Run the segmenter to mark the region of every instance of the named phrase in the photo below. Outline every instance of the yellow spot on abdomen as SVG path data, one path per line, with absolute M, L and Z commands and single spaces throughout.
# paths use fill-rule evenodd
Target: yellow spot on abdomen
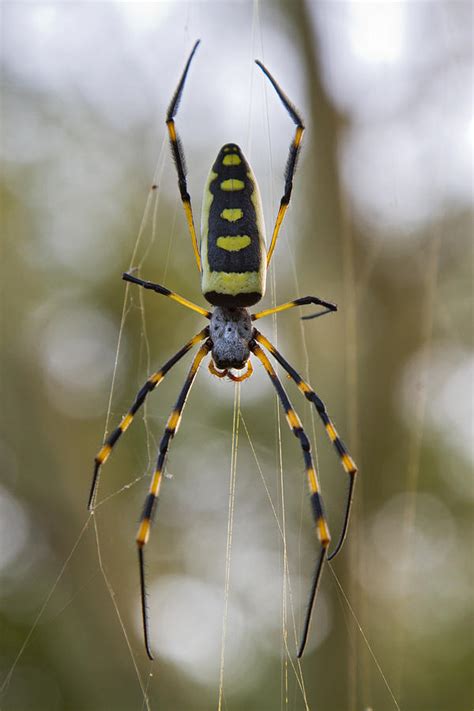
M 245 248 L 251 244 L 251 238 L 247 235 L 237 235 L 235 236 L 222 236 L 218 237 L 216 243 L 218 247 L 227 251 L 239 251 Z
M 227 294 L 234 295 L 257 292 L 262 294 L 262 284 L 260 272 L 256 271 L 254 272 L 247 272 L 239 273 L 233 272 L 229 273 L 225 272 L 209 272 L 203 287 L 204 294 L 211 291 L 215 291 L 220 294 Z
M 227 166 L 232 165 L 237 165 L 241 164 L 241 160 L 240 157 L 236 154 L 230 154 L 230 153 L 225 156 L 224 157 L 222 163 Z
M 244 182 L 242 180 L 231 178 L 221 182 L 220 185 L 221 190 L 226 191 L 236 191 L 243 190 L 245 186 Z
M 227 221 L 231 222 L 235 222 L 243 217 L 243 213 L 242 209 L 238 208 L 225 208 L 220 214 L 221 217 Z

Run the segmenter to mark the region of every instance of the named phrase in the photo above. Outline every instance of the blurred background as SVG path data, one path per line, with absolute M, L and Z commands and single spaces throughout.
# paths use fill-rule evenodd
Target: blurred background
M 0 536 L 2 710 L 179 709 L 449 711 L 471 708 L 472 582 L 470 507 L 473 498 L 472 205 L 472 4 L 468 2 L 7 2 L 2 4 L 2 324 Z M 93 460 L 106 431 L 115 426 L 146 377 L 204 325 L 200 317 L 163 298 L 125 285 L 120 274 L 129 267 L 201 304 L 199 281 L 166 138 L 164 116 L 189 51 L 196 38 L 203 39 L 190 73 L 176 123 L 185 149 L 197 225 L 204 182 L 221 144 L 235 140 L 246 153 L 260 182 L 268 233 L 276 216 L 293 125 L 253 60 L 262 58 L 305 117 L 307 127 L 291 205 L 276 249 L 263 308 L 309 293 L 339 303 L 339 313 L 314 321 L 300 322 L 297 309 L 260 323 L 263 331 L 319 392 L 360 469 L 353 520 L 344 550 L 324 574 L 306 653 L 299 666 L 294 657 L 315 559 L 315 544 L 300 448 L 287 428 L 267 377 L 256 362 L 254 376 L 240 387 L 240 413 L 233 425 L 235 387 L 201 368 L 171 452 L 157 519 L 146 551 L 153 664 L 144 656 L 134 535 L 161 433 L 185 375 L 188 358 L 173 369 L 103 468 L 95 515 L 86 512 Z M 283 381 L 313 440 L 333 537 L 340 531 L 347 481 L 323 428 L 294 386 Z M 238 427 L 232 544 L 227 552 L 232 437 Z M 222 657 L 225 579 L 229 562 L 228 604 Z

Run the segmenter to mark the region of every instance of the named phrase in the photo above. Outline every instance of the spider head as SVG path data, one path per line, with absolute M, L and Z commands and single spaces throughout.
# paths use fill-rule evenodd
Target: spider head
M 213 344 L 212 355 L 215 365 L 220 369 L 233 368 L 239 370 L 243 368 L 249 359 L 250 353 L 249 345 L 253 332 L 250 315 L 245 308 L 217 306 L 213 311 L 210 322 L 210 336 Z

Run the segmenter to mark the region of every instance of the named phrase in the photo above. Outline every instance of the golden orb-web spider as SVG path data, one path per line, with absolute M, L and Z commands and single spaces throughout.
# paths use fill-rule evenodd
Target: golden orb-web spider
M 338 435 L 322 401 L 265 336 L 251 324 L 258 319 L 298 306 L 313 304 L 324 307 L 321 311 L 303 318 L 310 319 L 337 310 L 336 305 L 313 296 L 306 296 L 251 315 L 246 308 L 255 304 L 264 296 L 267 270 L 275 247 L 282 222 L 290 201 L 293 179 L 304 129 L 301 117 L 265 66 L 256 59 L 257 64 L 269 80 L 296 127 L 295 134 L 290 146 L 285 175 L 285 185 L 268 252 L 266 250 L 260 194 L 254 175 L 240 148 L 232 143 L 222 147 L 212 167 L 204 192 L 200 249 L 197 240 L 190 197 L 187 188 L 184 154 L 174 122 L 191 62 L 199 44 L 197 40 L 190 54 L 167 113 L 166 122 L 178 178 L 178 184 L 198 268 L 201 274 L 203 296 L 215 307 L 211 312 L 162 286 L 125 273 L 123 279 L 165 296 L 209 319 L 209 324 L 190 340 L 157 371 L 149 377 L 137 395 L 135 401 L 116 429 L 109 435 L 95 458 L 95 466 L 88 506 L 91 511 L 94 507 L 100 467 L 105 463 L 118 440 L 127 429 L 148 395 L 160 383 L 171 368 L 194 346 L 201 343 L 168 421 L 160 443 L 157 463 L 143 510 L 136 539 L 138 547 L 144 638 L 147 655 L 152 659 L 146 602 L 144 566 L 144 548 L 149 538 L 151 522 L 159 495 L 170 441 L 176 434 L 187 398 L 202 360 L 211 352 L 209 371 L 220 378 L 227 377 L 239 383 L 252 374 L 250 353 L 259 360 L 268 374 L 283 407 L 289 426 L 301 445 L 309 487 L 312 512 L 321 550 L 316 563 L 302 635 L 297 654 L 301 658 L 307 640 L 312 610 L 325 560 L 334 558 L 341 548 L 347 532 L 355 482 L 356 466 Z M 334 551 L 328 555 L 330 535 L 309 440 L 295 411 L 264 349 L 268 350 L 308 400 L 313 403 L 349 477 L 349 487 L 342 530 Z M 243 375 L 231 372 L 245 368 Z

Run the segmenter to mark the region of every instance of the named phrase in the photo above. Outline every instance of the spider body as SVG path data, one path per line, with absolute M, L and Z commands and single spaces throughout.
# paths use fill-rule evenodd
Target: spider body
M 215 307 L 211 312 L 163 286 L 140 278 L 130 273 L 123 274 L 124 280 L 162 295 L 208 319 L 209 323 L 146 380 L 128 411 L 106 439 L 96 456 L 88 507 L 94 509 L 100 470 L 150 393 L 160 384 L 170 369 L 195 347 L 199 345 L 174 407 L 169 416 L 160 442 L 156 465 L 142 512 L 136 539 L 138 549 L 142 613 L 146 653 L 152 659 L 146 597 L 144 554 L 161 489 L 169 447 L 177 432 L 187 398 L 202 361 L 211 353 L 209 369 L 214 376 L 240 382 L 252 375 L 252 355 L 260 362 L 267 373 L 283 408 L 289 426 L 301 448 L 308 485 L 314 528 L 320 545 L 300 644 L 297 653 L 300 658 L 306 643 L 314 601 L 324 564 L 340 551 L 347 532 L 357 469 L 338 434 L 322 400 L 267 338 L 254 327 L 255 320 L 299 306 L 314 304 L 324 309 L 303 318 L 308 319 L 336 311 L 336 305 L 314 296 L 305 296 L 256 313 L 249 313 L 247 307 L 257 303 L 265 293 L 266 274 L 290 200 L 297 160 L 304 129 L 301 116 L 261 61 L 255 61 L 272 85 L 281 102 L 295 125 L 295 132 L 290 147 L 285 173 L 284 188 L 268 251 L 265 244 L 265 233 L 260 195 L 255 177 L 240 148 L 234 143 L 224 144 L 213 165 L 204 192 L 201 238 L 198 244 L 190 198 L 187 187 L 183 149 L 177 135 L 174 121 L 190 65 L 199 43 L 195 43 L 168 109 L 166 122 L 177 173 L 179 189 L 197 266 L 200 272 L 203 296 Z M 342 529 L 333 552 L 329 555 L 330 534 L 324 511 L 322 496 L 309 440 L 267 353 L 277 361 L 304 396 L 314 407 L 349 479 L 349 486 Z M 246 366 L 246 372 L 235 375 L 234 370 L 241 371 Z
M 257 303 L 265 293 L 266 273 L 266 257 L 265 232 L 260 194 L 255 177 L 240 148 L 235 144 L 226 144 L 220 151 L 211 169 L 204 192 L 202 218 L 200 252 L 202 267 L 202 292 L 207 301 L 214 305 L 244 307 Z

